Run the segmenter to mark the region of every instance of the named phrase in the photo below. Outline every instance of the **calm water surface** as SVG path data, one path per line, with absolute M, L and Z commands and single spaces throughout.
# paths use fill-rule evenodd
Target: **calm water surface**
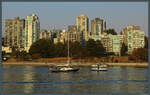
M 3 66 L 2 87 L 2 95 L 7 95 L 11 94 L 15 95 L 32 94 L 37 94 L 44 95 L 46 94 L 51 95 L 49 94 L 56 95 L 54 94 L 60 95 L 60 93 L 65 95 L 66 94 L 73 94 L 77 95 L 90 94 L 103 94 L 101 95 L 108 94 L 122 94 L 120 95 L 127 94 L 144 94 L 148 93 L 148 68 L 144 68 L 124 67 L 109 67 L 109 71 L 98 72 L 94 71 L 90 71 L 90 68 L 84 67 L 83 69 L 83 67 L 77 72 L 69 72 L 67 73 L 63 72 L 59 73 L 55 73 L 49 72 L 48 67 L 25 66 Z

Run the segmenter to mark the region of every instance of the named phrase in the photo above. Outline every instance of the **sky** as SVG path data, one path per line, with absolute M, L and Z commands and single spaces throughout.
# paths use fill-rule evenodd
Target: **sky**
M 55 25 L 55 29 L 66 29 L 68 25 L 75 25 L 76 21 L 76 16 L 79 16 L 80 14 L 84 14 L 88 16 L 89 20 L 89 25 L 91 22 L 91 20 L 97 17 L 106 21 L 106 29 L 113 28 L 119 33 L 125 27 L 129 25 L 137 25 L 141 27 L 141 30 L 144 30 L 146 35 L 148 35 L 148 3 L 146 2 L 2 2 L 2 34 L 4 37 L 4 31 L 5 19 L 13 19 L 14 17 L 18 17 L 26 19 L 26 15 L 27 16 L 31 14 L 35 14 L 39 17 L 40 23 L 40 28 L 43 29 L 53 30 Z M 89 28 L 91 27 L 90 25 Z

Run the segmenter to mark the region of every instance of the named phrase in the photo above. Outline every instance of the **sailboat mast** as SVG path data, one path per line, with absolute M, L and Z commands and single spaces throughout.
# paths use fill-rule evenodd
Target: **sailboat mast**
M 70 60 L 69 59 L 69 30 L 68 33 L 68 65 Z

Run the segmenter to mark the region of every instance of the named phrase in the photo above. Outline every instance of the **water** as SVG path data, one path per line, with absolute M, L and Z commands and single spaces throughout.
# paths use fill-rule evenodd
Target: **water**
M 83 69 L 83 67 L 77 72 L 72 72 L 64 73 L 66 72 L 55 73 L 49 72 L 48 67 L 25 66 L 24 66 L 3 66 L 2 85 L 2 95 L 21 95 L 25 94 L 46 95 L 56 95 L 54 94 L 60 95 L 60 93 L 64 95 L 69 94 L 67 95 L 73 94 L 78 95 L 95 94 L 100 95 L 100 94 L 104 95 L 119 94 L 117 95 L 130 94 L 140 94 L 144 95 L 144 94 L 148 93 L 148 68 L 144 68 L 124 67 L 109 67 L 109 70 L 107 71 L 98 72 L 94 71 L 90 71 L 90 68 L 84 67 Z

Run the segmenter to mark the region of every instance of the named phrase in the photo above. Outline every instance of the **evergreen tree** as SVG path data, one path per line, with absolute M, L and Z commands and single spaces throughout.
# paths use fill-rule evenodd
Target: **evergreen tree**
M 128 50 L 127 45 L 126 47 L 125 43 L 122 43 L 121 52 L 121 56 L 123 56 L 128 55 L 126 53 Z

